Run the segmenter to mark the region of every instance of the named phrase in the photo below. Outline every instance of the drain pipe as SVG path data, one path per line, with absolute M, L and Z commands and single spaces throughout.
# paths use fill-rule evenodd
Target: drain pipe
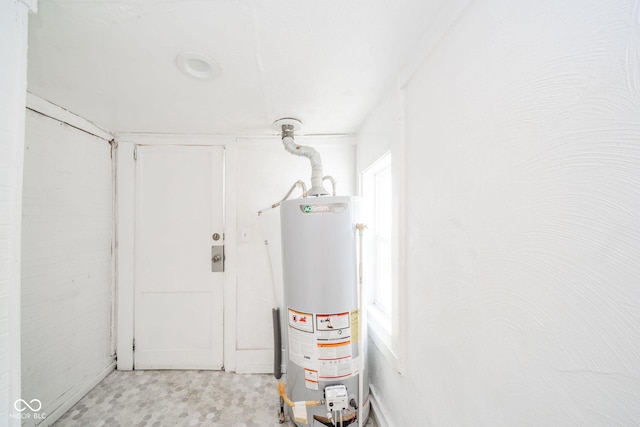
M 282 130 L 282 141 L 286 151 L 294 155 L 308 158 L 311 164 L 312 169 L 311 184 L 311 188 L 308 192 L 308 196 L 321 196 L 330 194 L 323 186 L 323 170 L 321 156 L 314 148 L 295 144 L 294 139 L 294 131 L 296 127 L 300 127 L 302 123 L 298 119 L 285 118 L 274 121 L 274 127 L 280 126 Z

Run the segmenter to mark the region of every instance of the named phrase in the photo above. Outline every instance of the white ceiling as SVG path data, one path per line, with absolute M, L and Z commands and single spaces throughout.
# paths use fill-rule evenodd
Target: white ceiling
M 28 90 L 114 132 L 142 132 L 246 135 L 272 134 L 271 124 L 276 118 L 294 116 L 303 120 L 305 134 L 354 133 L 414 50 L 417 42 L 427 34 L 445 0 L 102 0 L 40 0 L 38 13 L 30 19 Z M 176 56 L 182 51 L 196 51 L 213 58 L 221 68 L 221 77 L 210 81 L 199 81 L 182 74 L 176 66 Z

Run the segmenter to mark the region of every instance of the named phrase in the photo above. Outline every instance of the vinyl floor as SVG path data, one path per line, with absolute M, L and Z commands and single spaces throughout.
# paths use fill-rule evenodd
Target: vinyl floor
M 295 425 L 287 418 L 285 424 L 280 424 L 278 418 L 279 399 L 276 389 L 277 381 L 272 375 L 238 374 L 215 371 L 113 371 L 55 423 L 55 427 L 91 427 L 104 426 L 141 427 L 209 426 L 214 427 L 289 427 Z M 371 416 L 365 427 L 377 427 Z

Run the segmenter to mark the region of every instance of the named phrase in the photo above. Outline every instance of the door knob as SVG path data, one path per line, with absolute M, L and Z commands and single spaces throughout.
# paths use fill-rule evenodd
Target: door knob
M 215 263 L 220 262 L 222 258 L 221 255 L 217 254 L 213 256 L 212 261 Z

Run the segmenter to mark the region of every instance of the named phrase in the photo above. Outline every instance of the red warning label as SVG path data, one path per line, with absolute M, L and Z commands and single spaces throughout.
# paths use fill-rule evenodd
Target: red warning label
M 301 331 L 313 333 L 314 331 L 313 318 L 313 314 L 300 312 L 290 309 L 288 310 L 289 318 L 289 326 L 290 326 Z
M 349 312 L 343 312 L 345 313 L 329 314 L 316 314 L 317 330 L 322 331 L 328 331 L 342 329 L 346 329 L 350 327 Z

